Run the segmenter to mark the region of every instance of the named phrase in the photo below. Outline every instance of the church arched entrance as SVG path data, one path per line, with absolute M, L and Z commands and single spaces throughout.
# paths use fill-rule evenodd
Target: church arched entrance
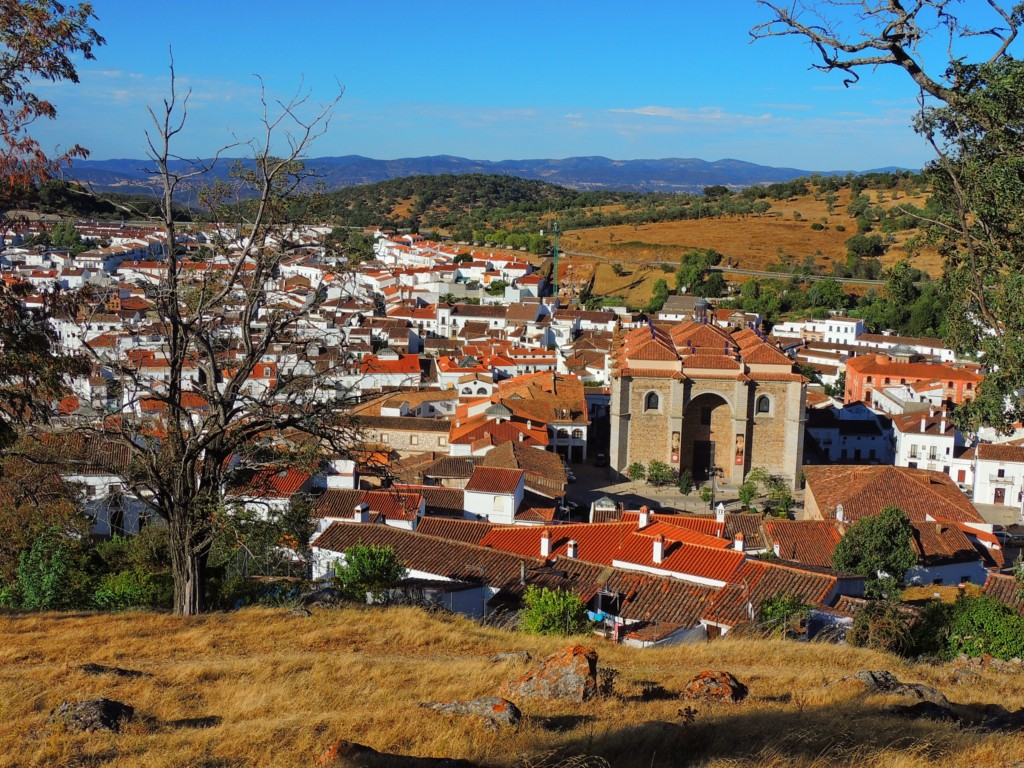
M 731 483 L 733 465 L 732 454 L 736 449 L 731 408 L 725 399 L 716 394 L 706 393 L 693 398 L 686 407 L 683 418 L 680 460 L 680 469 L 690 469 L 697 484 L 706 482 L 716 467 L 719 471 L 719 480 Z

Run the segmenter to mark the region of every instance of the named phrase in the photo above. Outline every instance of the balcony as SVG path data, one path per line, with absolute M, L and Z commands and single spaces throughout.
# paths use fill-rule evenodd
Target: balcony
M 989 482 L 992 484 L 1008 486 L 1013 486 L 1015 483 L 1015 477 L 1001 477 L 997 475 L 989 475 Z

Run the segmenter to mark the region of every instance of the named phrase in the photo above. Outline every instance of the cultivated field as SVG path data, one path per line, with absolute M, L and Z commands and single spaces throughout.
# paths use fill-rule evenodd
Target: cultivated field
M 575 766 L 610 766 L 629 768 L 660 766 L 828 768 L 834 766 L 913 768 L 938 765 L 992 768 L 1024 762 L 1024 737 L 959 729 L 950 723 L 902 719 L 879 712 L 883 705 L 907 701 L 863 694 L 854 682 L 837 682 L 861 669 L 890 669 L 902 680 L 936 686 L 954 702 L 999 703 L 1014 709 L 1024 707 L 1020 673 L 958 670 L 945 664 L 909 664 L 884 654 L 837 646 L 778 641 L 736 640 L 656 650 L 628 649 L 593 640 L 603 665 L 619 669 L 618 694 L 579 705 L 538 701 L 519 701 L 527 718 L 516 732 L 490 732 L 470 719 L 453 719 L 417 706 L 424 701 L 491 695 L 522 666 L 488 661 L 498 651 L 528 650 L 536 656 L 555 651 L 568 641 L 513 634 L 407 608 L 380 610 L 351 608 L 316 612 L 310 619 L 289 615 L 285 610 L 257 609 L 185 619 L 149 614 L 0 615 L 0 766 L 63 766 L 232 768 L 246 766 L 308 766 L 333 741 L 344 738 L 393 753 L 463 758 L 488 767 L 552 765 L 572 754 L 596 756 Z M 100 696 L 134 705 L 137 719 L 117 734 L 66 735 L 50 733 L 47 714 L 63 700 Z M 750 698 L 735 705 L 697 704 L 691 719 L 675 695 L 690 677 L 704 669 L 726 669 L 750 686 Z M 85 674 L 78 665 L 90 662 L 126 667 L 147 673 L 138 679 Z M 645 681 L 662 686 L 665 692 L 641 701 Z

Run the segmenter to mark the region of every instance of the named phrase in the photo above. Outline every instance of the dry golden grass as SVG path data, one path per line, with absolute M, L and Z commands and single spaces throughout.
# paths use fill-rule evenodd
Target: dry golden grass
M 919 768 L 932 765 L 994 767 L 1024 761 L 1024 738 L 959 730 L 953 725 L 880 716 L 885 697 L 866 698 L 853 683 L 825 685 L 865 668 L 890 669 L 903 680 L 935 685 L 955 701 L 1024 706 L 1020 679 L 984 670 L 971 683 L 958 683 L 954 669 L 941 665 L 912 665 L 879 653 L 837 646 L 740 639 L 673 648 L 636 650 L 594 641 L 603 665 L 619 669 L 618 696 L 579 704 L 520 701 L 527 718 L 516 732 L 492 733 L 469 719 L 452 719 L 418 707 L 420 701 L 489 695 L 520 669 L 487 661 L 499 651 L 528 650 L 536 656 L 556 651 L 566 640 L 511 634 L 408 608 L 377 610 L 348 608 L 297 618 L 282 610 L 258 609 L 186 619 L 147 614 L 3 615 L 0 619 L 0 766 L 57 766 L 162 767 L 307 766 L 334 739 L 349 739 L 388 752 L 465 758 L 486 766 L 531 765 L 552 751 L 600 756 L 616 767 L 697 766 L 712 768 L 731 766 Z M 643 680 L 677 692 L 693 674 L 705 668 L 729 670 L 750 686 L 751 696 L 739 705 L 697 705 L 694 722 L 685 724 L 678 698 L 639 701 Z M 47 725 L 48 713 L 61 701 L 102 695 L 134 705 L 137 719 L 118 734 L 54 735 Z M 77 666 L 88 661 L 142 670 L 151 676 L 134 679 L 86 675 Z M 221 720 L 205 729 L 180 721 L 212 716 Z
M 847 189 L 840 191 L 833 212 L 829 214 L 824 199 L 816 200 L 813 194 L 785 201 L 773 201 L 771 212 L 762 216 L 728 216 L 717 218 L 636 225 L 622 225 L 570 231 L 563 234 L 562 245 L 567 250 L 591 254 L 605 260 L 621 262 L 626 267 L 652 261 L 677 259 L 682 250 L 688 248 L 712 248 L 724 254 L 736 267 L 761 271 L 780 260 L 780 251 L 793 256 L 798 264 L 806 256 L 821 253 L 815 260 L 828 271 L 833 263 L 845 263 L 846 253 L 845 241 L 857 231 L 856 221 L 845 212 L 851 195 Z M 878 192 L 870 189 L 867 193 L 873 204 L 891 207 L 908 203 L 922 208 L 926 202 L 925 196 L 900 196 L 895 202 L 887 192 L 879 203 Z M 941 276 L 941 259 L 936 251 L 926 251 L 913 260 L 914 265 L 935 277 Z M 905 244 L 909 232 L 896 233 L 897 242 L 881 260 L 886 267 L 907 256 Z M 825 230 L 813 230 L 810 226 L 816 222 L 827 224 Z M 837 231 L 836 225 L 845 226 L 845 232 Z M 794 219 L 794 213 L 800 213 L 800 220 Z M 588 260 L 585 256 L 573 259 Z

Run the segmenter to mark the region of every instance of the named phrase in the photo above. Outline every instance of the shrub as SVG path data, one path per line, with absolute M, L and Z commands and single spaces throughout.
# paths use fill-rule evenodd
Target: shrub
M 1012 608 L 986 595 L 972 597 L 961 594 L 948 615 L 949 620 L 945 629 L 946 637 L 945 655 L 952 658 L 962 653 L 974 657 L 986 654 L 1004 660 L 1024 657 L 1024 617 Z
M 818 222 L 811 223 L 811 229 L 817 231 L 821 231 L 825 229 L 825 227 L 822 223 Z
M 810 606 L 804 602 L 797 596 L 783 593 L 770 596 L 762 602 L 758 614 L 758 621 L 761 627 L 770 634 L 780 636 L 793 637 L 804 633 Z
M 372 594 L 375 601 L 382 600 L 387 589 L 403 579 L 408 571 L 398 558 L 391 546 L 355 544 L 344 553 L 344 563 L 337 563 L 336 570 L 339 588 L 353 599 L 364 599 L 367 594 Z
M 846 638 L 849 645 L 872 648 L 899 654 L 908 654 L 912 652 L 914 645 L 913 619 L 906 609 L 896 603 L 888 601 L 876 601 L 868 604 L 855 616 L 852 628 L 847 633 Z
M 523 597 L 524 608 L 521 614 L 523 629 L 528 632 L 546 635 L 573 635 L 588 631 L 591 625 L 587 615 L 586 607 L 580 598 L 573 592 L 551 589 L 529 585 Z
M 52 526 L 36 538 L 30 549 L 21 553 L 16 573 L 17 581 L 16 589 L 21 607 L 30 610 L 48 610 L 72 608 L 81 603 L 81 581 L 84 575 L 77 560 L 74 543 L 58 528 Z
M 110 610 L 122 610 L 143 607 L 169 607 L 172 599 L 172 583 L 168 575 L 161 577 L 137 567 L 130 570 L 107 574 L 101 578 L 93 594 L 93 601 L 98 607 Z
M 633 462 L 626 468 L 626 475 L 631 481 L 636 482 L 646 479 L 647 473 L 645 465 L 640 462 Z
M 699 492 L 699 496 L 702 501 L 707 504 L 710 504 L 714 497 L 714 491 L 710 485 L 704 485 Z

